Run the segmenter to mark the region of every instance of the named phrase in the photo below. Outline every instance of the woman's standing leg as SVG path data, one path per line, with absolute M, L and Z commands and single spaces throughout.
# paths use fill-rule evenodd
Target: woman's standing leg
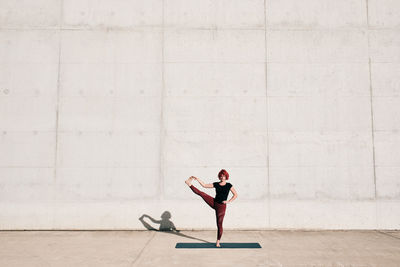
M 223 231 L 223 220 L 225 215 L 226 209 L 226 204 L 221 204 L 216 202 L 215 207 L 217 227 L 218 229 L 217 235 L 217 239 L 218 241 L 221 239 Z

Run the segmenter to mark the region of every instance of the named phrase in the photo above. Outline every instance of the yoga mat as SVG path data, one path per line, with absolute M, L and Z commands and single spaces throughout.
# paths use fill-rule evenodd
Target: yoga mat
M 175 248 L 214 248 L 218 249 L 223 248 L 261 248 L 260 244 L 258 243 L 220 243 L 221 247 L 217 247 L 216 248 L 215 243 L 177 243 Z

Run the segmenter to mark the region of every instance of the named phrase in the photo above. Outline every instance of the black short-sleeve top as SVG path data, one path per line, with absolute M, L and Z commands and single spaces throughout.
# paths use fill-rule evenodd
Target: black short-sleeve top
M 213 185 L 216 190 L 216 195 L 214 199 L 215 199 L 215 201 L 221 204 L 222 204 L 225 199 L 226 201 L 228 196 L 231 186 L 232 188 L 232 184 L 228 183 L 222 186 L 218 183 L 220 182 L 214 182 Z

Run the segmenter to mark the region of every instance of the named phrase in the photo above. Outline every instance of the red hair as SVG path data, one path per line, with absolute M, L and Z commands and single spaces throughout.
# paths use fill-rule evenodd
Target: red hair
M 222 176 L 220 175 L 225 175 L 227 181 L 229 179 L 229 175 L 227 171 L 224 169 L 223 169 L 218 173 L 218 177 Z

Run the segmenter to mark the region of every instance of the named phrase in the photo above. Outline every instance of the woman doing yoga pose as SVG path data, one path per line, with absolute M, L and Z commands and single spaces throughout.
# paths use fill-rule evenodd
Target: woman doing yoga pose
M 198 178 L 193 176 L 189 177 L 185 182 L 191 189 L 195 194 L 200 195 L 203 199 L 209 206 L 215 210 L 217 226 L 218 229 L 216 246 L 220 248 L 220 240 L 222 235 L 223 229 L 222 225 L 225 214 L 226 208 L 226 204 L 231 202 L 237 197 L 237 193 L 231 184 L 225 181 L 229 179 L 229 175 L 226 170 L 222 169 L 218 174 L 219 182 L 215 182 L 210 184 L 206 184 Z M 216 194 L 215 198 L 199 190 L 191 184 L 192 179 L 196 180 L 200 183 L 202 187 L 207 188 L 216 188 Z M 234 194 L 232 198 L 228 201 L 227 200 L 228 195 L 230 190 Z

